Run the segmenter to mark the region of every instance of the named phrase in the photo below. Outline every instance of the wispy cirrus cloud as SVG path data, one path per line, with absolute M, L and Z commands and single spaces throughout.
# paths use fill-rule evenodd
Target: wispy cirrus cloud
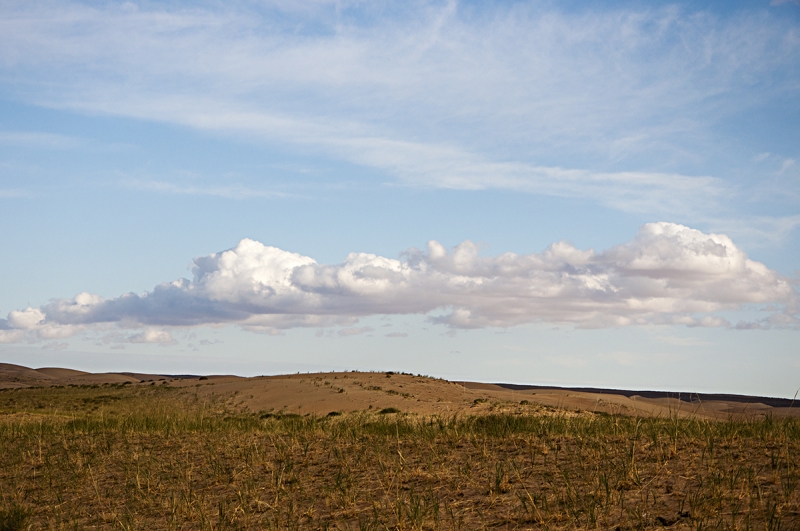
M 673 173 L 632 171 L 620 172 L 604 172 L 534 165 L 520 162 L 498 162 L 446 143 L 429 143 L 400 140 L 372 135 L 351 124 L 334 125 L 308 120 L 298 120 L 260 113 L 224 112 L 215 116 L 207 109 L 203 115 L 188 117 L 188 124 L 198 128 L 227 133 L 233 132 L 274 142 L 291 142 L 298 146 L 306 146 L 395 177 L 402 184 L 419 187 L 464 190 L 502 189 L 562 197 L 589 198 L 611 208 L 635 212 L 666 212 L 677 214 L 712 208 L 717 202 L 729 199 L 733 192 L 722 179 L 709 176 L 690 176 Z M 165 192 L 216 195 L 227 197 L 275 197 L 281 194 L 228 186 L 208 187 L 184 186 L 158 181 L 131 181 L 128 186 Z
M 788 238 L 800 225 L 800 215 L 790 215 L 786 216 L 749 216 L 738 219 L 717 219 L 707 220 L 708 224 L 718 231 L 736 235 L 740 240 L 745 240 L 750 248 L 754 248 L 780 244 Z
M 364 253 L 351 253 L 340 265 L 321 265 L 311 258 L 245 239 L 232 249 L 194 259 L 193 277 L 162 284 L 142 295 L 130 293 L 109 300 L 85 292 L 72 299 L 59 299 L 41 307 L 11 312 L 0 324 L 0 334 L 6 342 L 27 339 L 59 339 L 96 327 L 142 328 L 142 332 L 126 337 L 129 342 L 169 343 L 173 339 L 162 327 L 187 327 L 211 324 L 237 324 L 249 330 L 273 332 L 287 328 L 345 326 L 337 335 L 349 336 L 375 332 L 371 326 L 354 326 L 359 317 L 393 314 L 427 314 L 430 322 L 454 328 L 508 327 L 535 322 L 563 323 L 586 328 L 657 324 L 711 327 L 732 327 L 723 313 L 761 306 L 766 312 L 763 320 L 738 322 L 737 328 L 799 327 L 798 295 L 788 279 L 749 258 L 725 235 L 703 233 L 687 227 L 665 222 L 644 225 L 633 240 L 601 252 L 581 250 L 563 242 L 555 243 L 542 253 L 527 255 L 507 253 L 494 257 L 479 257 L 476 245 L 466 240 L 449 252 L 440 243 L 429 241 L 426 251 L 411 249 L 402 261 Z
M 191 195 L 212 196 L 233 199 L 264 198 L 270 198 L 287 197 L 292 195 L 284 192 L 256 189 L 239 184 L 227 185 L 179 184 L 171 182 L 147 180 L 128 180 L 121 183 L 124 187 L 135 190 L 144 190 L 177 195 Z
M 4 189 L 0 188 L 0 198 L 13 198 L 24 197 L 27 193 L 23 190 L 18 188 Z
M 796 89 L 799 37 L 791 24 L 768 12 L 721 15 L 672 7 L 656 9 L 568 10 L 530 5 L 496 6 L 490 9 L 447 2 L 414 3 L 390 11 L 374 5 L 318 3 L 243 5 L 196 4 L 191 7 L 138 4 L 28 3 L 4 3 L 0 18 L 0 80 L 25 101 L 45 106 L 164 122 L 317 154 L 369 168 L 381 180 L 413 186 L 466 189 L 502 188 L 556 196 L 587 198 L 624 211 L 683 214 L 694 209 L 715 210 L 737 191 L 725 179 L 678 169 L 730 150 L 709 132 L 720 119 Z
M 34 148 L 57 149 L 70 149 L 78 147 L 84 144 L 83 140 L 72 136 L 41 132 L 21 131 L 0 131 L 0 146 L 30 147 Z

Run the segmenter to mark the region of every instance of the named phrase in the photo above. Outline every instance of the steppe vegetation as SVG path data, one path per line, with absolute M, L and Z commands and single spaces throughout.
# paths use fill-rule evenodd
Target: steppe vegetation
M 373 412 L 336 412 L 322 416 L 304 416 L 279 412 L 240 413 L 199 395 L 193 387 L 175 388 L 163 382 L 0 390 L 0 530 L 33 529 L 231 529 L 404 529 L 595 529 L 800 530 L 800 473 L 797 456 L 800 449 L 800 422 L 796 419 L 761 418 L 745 420 L 711 421 L 673 417 L 641 418 L 530 407 L 525 414 L 494 413 L 472 416 L 414 416 L 388 408 Z

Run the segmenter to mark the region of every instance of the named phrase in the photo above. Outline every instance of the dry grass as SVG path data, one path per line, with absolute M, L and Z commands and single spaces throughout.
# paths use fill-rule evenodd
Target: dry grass
M 164 385 L 110 385 L 0 391 L 0 529 L 380 529 L 727 529 L 800 530 L 800 475 L 797 458 L 800 441 L 800 422 L 794 419 L 713 422 L 676 418 L 640 418 L 587 413 L 503 414 L 463 417 L 422 417 L 393 413 L 352 413 L 326 417 L 272 414 L 250 415 L 227 411 L 217 402 L 208 402 L 190 388 L 177 389 Z

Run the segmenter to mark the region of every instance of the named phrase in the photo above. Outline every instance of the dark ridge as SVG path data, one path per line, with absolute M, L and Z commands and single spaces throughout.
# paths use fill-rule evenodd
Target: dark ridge
M 639 396 L 652 399 L 661 398 L 675 398 L 685 402 L 720 401 L 743 403 L 758 403 L 776 408 L 800 406 L 800 402 L 792 399 L 751 396 L 731 394 L 687 393 L 656 391 L 640 391 L 594 388 L 563 387 L 496 383 L 495 385 L 512 390 L 533 390 L 538 389 L 545 390 L 550 389 L 589 393 L 621 395 L 626 397 Z

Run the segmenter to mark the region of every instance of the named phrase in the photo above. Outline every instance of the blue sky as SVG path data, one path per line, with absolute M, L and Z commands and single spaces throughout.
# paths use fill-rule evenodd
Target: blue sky
M 390 369 L 467 379 L 792 396 L 800 385 L 798 289 L 800 242 L 800 7 L 794 2 L 645 3 L 641 2 L 316 2 L 5 2 L 0 8 L 0 263 L 0 356 L 7 362 L 101 370 L 262 373 L 325 369 Z

